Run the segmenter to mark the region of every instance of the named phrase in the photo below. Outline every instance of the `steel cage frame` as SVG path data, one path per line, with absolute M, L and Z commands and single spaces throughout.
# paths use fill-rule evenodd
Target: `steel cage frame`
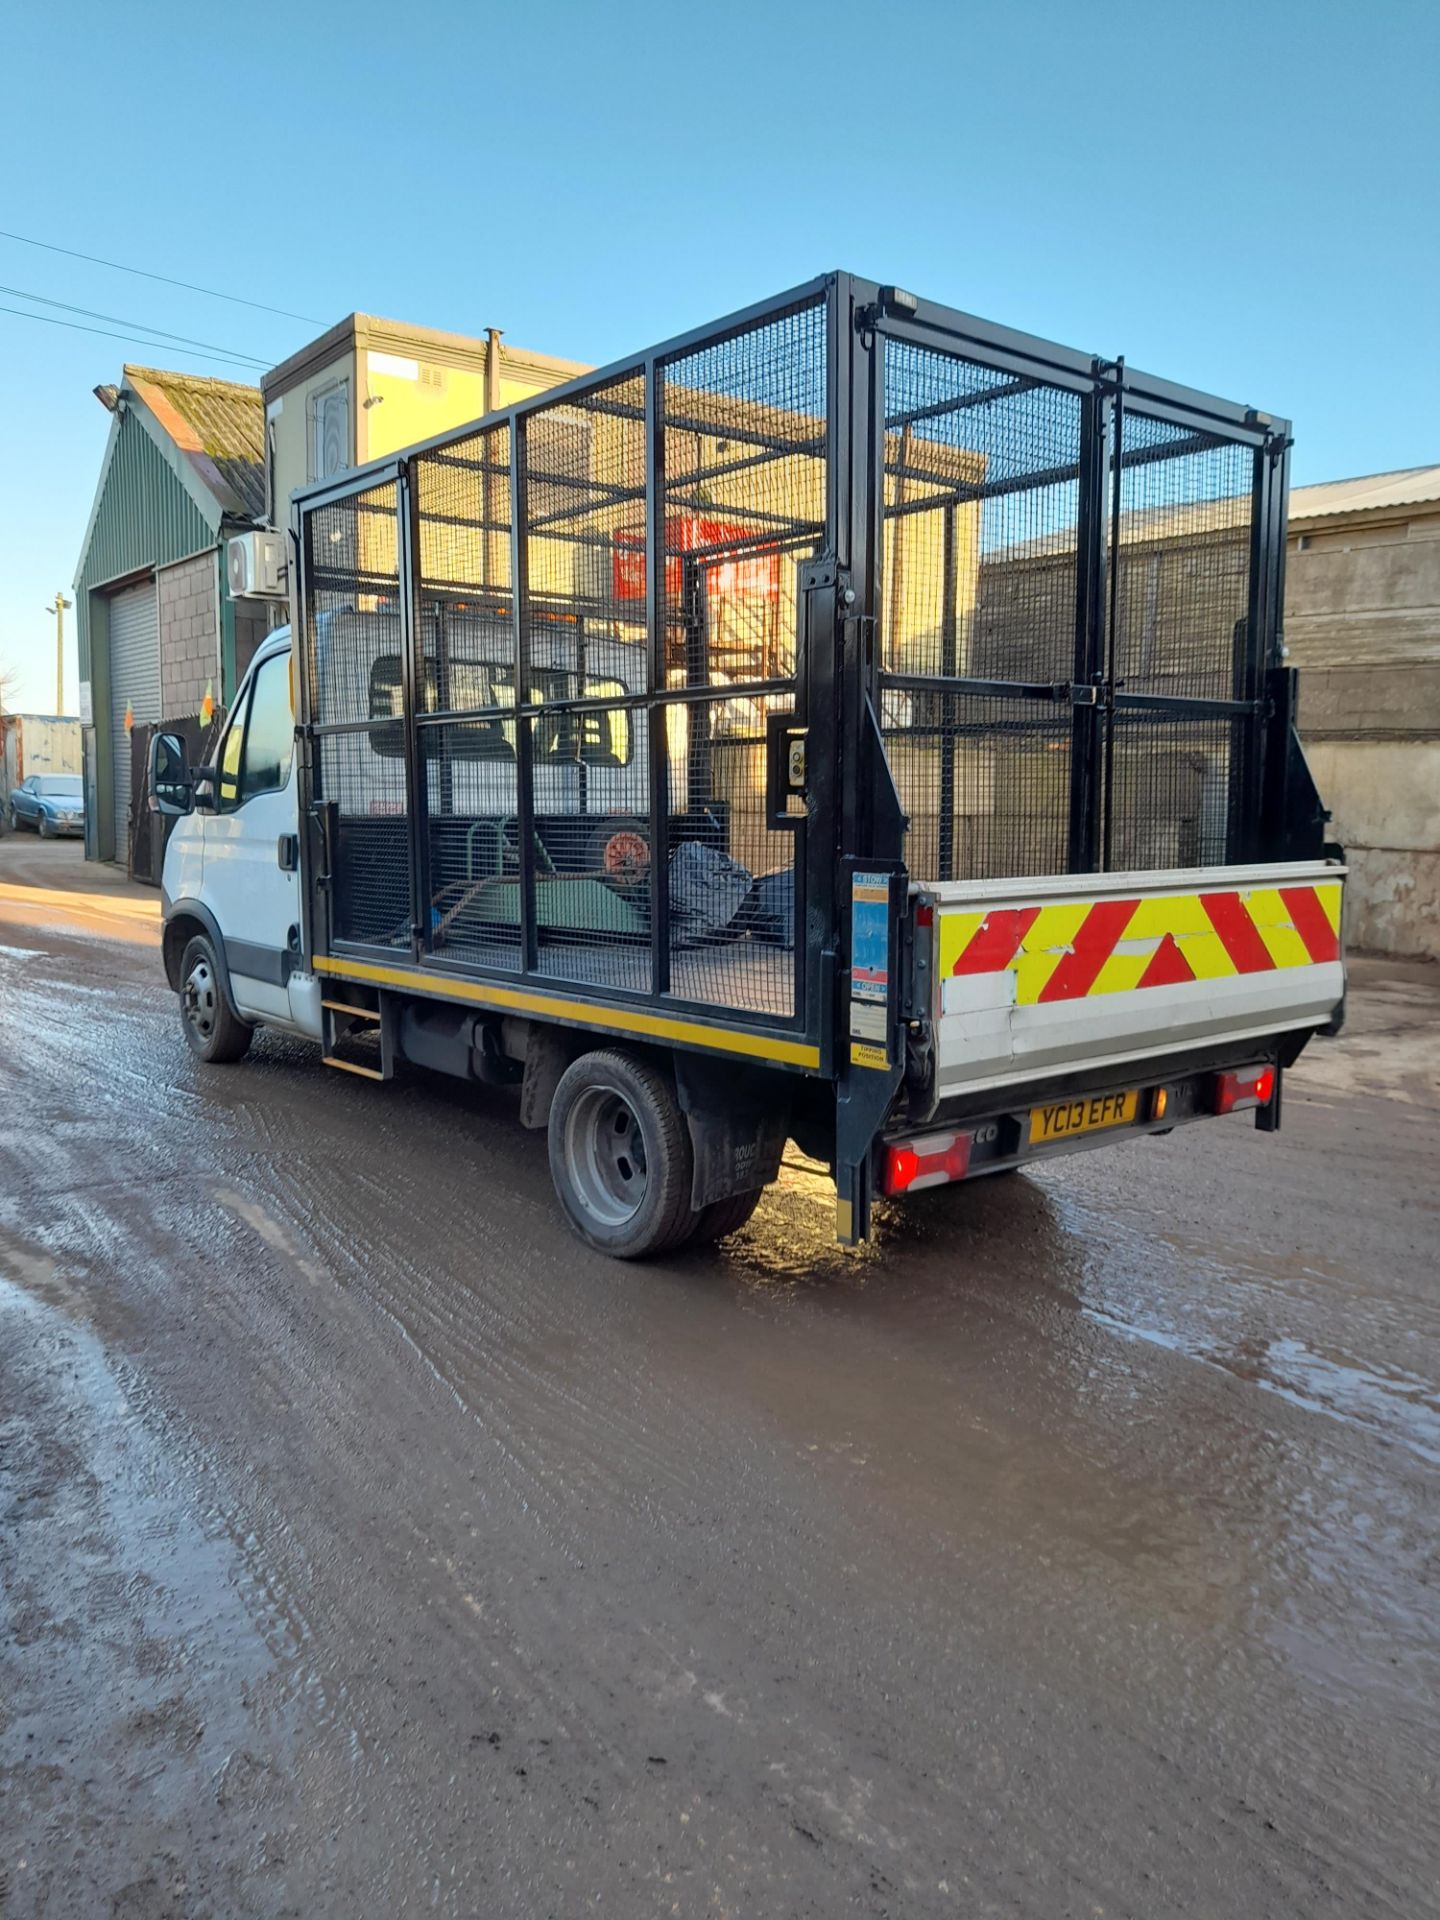
M 1237 776 L 1244 841 L 1230 857 L 1264 858 L 1265 673 L 1279 664 L 1289 425 L 1237 405 L 844 273 L 829 273 L 325 482 L 299 489 L 291 502 L 302 772 L 302 819 L 319 883 L 305 900 L 307 952 L 394 958 L 394 950 L 334 940 L 327 900 L 334 849 L 314 806 L 316 742 L 328 733 L 365 730 L 374 720 L 324 724 L 313 711 L 310 619 L 319 576 L 307 533 L 317 511 L 392 484 L 397 492 L 398 610 L 404 651 L 403 714 L 412 926 L 410 963 L 442 987 L 448 977 L 542 986 L 560 1002 L 574 998 L 578 1023 L 594 994 L 570 979 L 538 973 L 532 838 L 534 792 L 523 724 L 516 727 L 522 873 L 519 966 L 502 970 L 441 957 L 428 950 L 428 814 L 415 745 L 420 727 L 476 717 L 476 711 L 421 713 L 417 679 L 423 624 L 418 535 L 417 463 L 460 442 L 504 430 L 508 438 L 510 604 L 518 701 L 506 717 L 531 723 L 544 709 L 518 699 L 525 682 L 527 432 L 536 415 L 589 399 L 624 380 L 643 382 L 644 475 L 646 691 L 615 699 L 566 702 L 575 711 L 623 705 L 648 729 L 652 864 L 658 883 L 650 925 L 650 987 L 605 986 L 598 998 L 631 1006 L 699 1011 L 709 1025 L 809 1041 L 825 1076 L 845 1073 L 836 1027 L 849 873 L 859 861 L 905 871 L 904 824 L 879 732 L 878 711 L 886 687 L 904 688 L 913 676 L 886 674 L 876 644 L 882 604 L 885 509 L 884 353 L 887 341 L 905 342 L 1077 395 L 1084 421 L 1079 453 L 1074 675 L 1064 684 L 918 675 L 925 688 L 962 696 L 1000 692 L 1070 716 L 1072 752 L 1066 871 L 1096 871 L 1104 862 L 1106 738 L 1116 712 L 1178 712 L 1174 700 L 1117 689 L 1107 647 L 1119 479 L 1130 457 L 1114 458 L 1125 410 L 1249 450 L 1253 459 L 1244 665 L 1231 700 L 1180 702 L 1188 710 L 1229 721 L 1244 744 Z M 748 682 L 738 692 L 792 695 L 796 726 L 808 728 L 808 802 L 795 857 L 794 1013 L 789 1019 L 680 998 L 670 991 L 667 864 L 670 803 L 664 709 L 706 691 L 665 687 L 665 369 L 673 363 L 821 302 L 825 311 L 824 525 L 817 558 L 806 565 L 793 682 Z
M 809 975 L 807 862 L 797 857 L 794 867 L 793 1013 L 788 1017 L 724 1005 L 670 991 L 670 907 L 666 862 L 669 819 L 669 754 L 662 747 L 666 709 L 716 699 L 714 688 L 665 686 L 665 458 L 661 384 L 668 365 L 809 308 L 824 308 L 828 336 L 835 276 L 823 276 L 648 350 L 575 378 L 331 480 L 298 490 L 292 499 L 291 530 L 298 588 L 296 630 L 305 665 L 298 677 L 305 815 L 314 817 L 314 850 L 328 889 L 334 847 L 314 805 L 316 744 L 329 735 L 367 732 L 374 719 L 326 722 L 315 713 L 311 621 L 315 594 L 323 579 L 308 533 L 317 512 L 393 484 L 397 492 L 398 603 L 404 659 L 402 718 L 407 780 L 407 844 L 413 910 L 409 961 L 436 979 L 478 977 L 506 985 L 539 985 L 562 1001 L 574 996 L 581 1021 L 586 998 L 695 1013 L 715 1027 L 775 1032 L 777 1064 L 792 1065 L 793 1039 L 816 1033 L 819 1003 Z M 644 387 L 645 481 L 630 497 L 645 515 L 647 688 L 615 698 L 578 698 L 544 706 L 519 698 L 502 712 L 517 725 L 517 786 L 521 872 L 520 959 L 513 969 L 478 966 L 429 951 L 425 933 L 429 851 L 424 797 L 417 787 L 419 730 L 489 716 L 480 709 L 420 711 L 417 684 L 422 625 L 416 473 L 419 463 L 461 442 L 505 430 L 509 437 L 510 526 L 483 529 L 509 536 L 509 597 L 518 695 L 527 677 L 528 597 L 526 537 L 537 524 L 527 516 L 527 430 L 537 415 L 583 404 L 621 382 L 640 380 Z M 627 710 L 648 730 L 652 865 L 657 883 L 650 930 L 651 982 L 643 989 L 607 983 L 597 997 L 582 982 L 539 970 L 533 847 L 534 783 L 526 749 L 528 725 L 562 707 L 566 713 Z M 804 710 L 806 636 L 798 613 L 794 675 L 726 684 L 726 698 L 790 698 L 796 714 Z M 307 902 L 308 950 L 368 960 L 395 959 L 394 950 L 336 936 L 323 899 Z M 822 423 L 818 446 L 827 468 L 823 525 L 816 524 L 816 545 L 833 546 L 836 496 L 829 470 L 830 424 Z M 793 448 L 783 440 L 762 448 L 757 459 L 778 458 Z M 543 523 L 548 536 L 566 516 L 552 512 Z M 591 509 L 583 500 L 572 510 L 577 519 Z M 756 545 L 783 552 L 773 537 Z M 827 361 L 826 398 L 835 390 Z M 797 838 L 804 845 L 811 822 L 806 820 Z
M 1114 716 L 1150 714 L 1158 720 L 1211 719 L 1229 725 L 1235 744 L 1233 830 L 1227 839 L 1226 862 L 1263 860 L 1273 834 L 1260 811 L 1272 705 L 1266 671 L 1280 665 L 1290 422 L 1133 369 L 1123 360 L 1089 356 L 870 281 L 849 277 L 853 332 L 869 365 L 854 375 L 870 430 L 865 463 L 855 462 L 856 572 L 870 640 L 862 676 L 868 697 L 878 703 L 886 689 L 1028 701 L 1037 715 L 1048 711 L 1070 715 L 1071 787 L 1064 872 L 1109 871 Z M 1067 471 L 1020 476 L 1013 489 L 1072 478 L 1078 485 L 1074 670 L 1066 680 L 1027 681 L 943 673 L 905 674 L 885 670 L 875 641 L 882 619 L 885 506 L 885 344 L 891 340 L 1012 376 L 1016 385 L 1050 388 L 1075 394 L 1082 410 L 1078 459 Z M 1251 453 L 1244 649 L 1228 699 L 1127 691 L 1117 681 L 1114 654 L 1122 476 L 1184 454 L 1184 444 L 1129 451 L 1121 437 L 1127 409 L 1146 420 L 1189 432 L 1196 451 L 1224 444 Z M 980 484 L 966 497 L 984 502 L 1003 490 Z

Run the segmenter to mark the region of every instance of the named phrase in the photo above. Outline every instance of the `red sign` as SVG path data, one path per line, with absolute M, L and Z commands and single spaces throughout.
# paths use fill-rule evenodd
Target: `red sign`
M 665 586 L 668 599 L 678 600 L 683 592 L 684 557 L 695 554 L 715 554 L 714 558 L 704 562 L 707 591 L 712 596 L 779 599 L 781 555 L 776 551 L 754 552 L 755 529 L 699 515 L 679 515 L 666 520 Z M 613 556 L 613 590 L 616 600 L 643 600 L 646 588 L 645 531 L 617 531 Z M 741 550 L 728 558 L 723 550 L 728 548 Z

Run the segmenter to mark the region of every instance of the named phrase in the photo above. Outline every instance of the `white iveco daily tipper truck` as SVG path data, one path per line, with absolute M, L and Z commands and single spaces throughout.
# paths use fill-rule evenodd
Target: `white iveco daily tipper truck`
M 203 1061 L 238 1061 L 259 1025 L 312 1037 L 330 1067 L 384 1081 L 402 1061 L 518 1091 L 521 1124 L 545 1129 L 559 1202 L 584 1239 L 620 1257 L 654 1254 L 743 1224 L 791 1138 L 834 1170 L 839 1239 L 863 1238 L 876 1192 L 896 1196 L 1244 1109 L 1273 1132 L 1286 1067 L 1342 1014 L 1342 866 L 1301 754 L 1281 634 L 1288 427 L 1274 418 L 838 273 L 295 496 L 290 529 L 289 620 L 257 652 L 208 766 L 191 768 L 176 734 L 152 742 L 151 805 L 176 819 L 164 864 L 164 959 L 190 1044 Z

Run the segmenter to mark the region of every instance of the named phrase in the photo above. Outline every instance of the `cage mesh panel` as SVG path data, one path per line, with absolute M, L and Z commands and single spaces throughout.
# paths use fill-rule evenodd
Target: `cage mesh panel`
M 1071 769 L 1070 711 L 1027 699 L 890 690 L 882 696 L 882 726 L 889 763 L 909 825 L 906 851 L 912 874 L 934 878 L 1042 877 L 1066 871 Z
M 885 526 L 880 615 L 883 665 L 889 672 L 1045 682 L 1071 679 L 1074 664 L 1081 396 L 927 348 L 887 339 L 884 366 Z
M 795 1012 L 796 833 L 768 828 L 766 816 L 765 728 L 768 714 L 793 710 L 793 695 L 789 692 L 667 703 L 665 721 L 670 791 L 670 966 L 672 995 L 687 1000 L 771 1017 L 788 1018 Z
M 370 714 L 371 669 L 378 654 L 389 651 L 399 657 L 397 522 L 397 488 L 392 482 L 312 510 L 306 515 L 310 716 L 318 726 L 367 718 Z
M 1232 811 L 1232 722 L 1221 717 L 1181 720 L 1155 714 L 1119 713 L 1113 719 L 1111 737 L 1113 763 L 1108 868 L 1116 872 L 1145 872 L 1222 865 L 1226 862 Z
M 644 377 L 638 371 L 533 412 L 527 418 L 523 445 L 526 483 L 523 705 L 542 710 L 521 722 L 529 732 L 536 839 L 535 905 L 539 972 L 553 977 L 638 991 L 650 990 L 649 795 L 645 772 L 643 712 L 575 703 L 622 699 L 648 686 L 647 556 L 629 535 L 644 523 L 647 464 Z
M 411 905 L 403 708 L 403 648 L 399 613 L 397 487 L 392 481 L 311 510 L 305 518 L 309 703 L 315 729 L 315 799 L 334 806 L 333 884 L 330 892 L 332 936 L 338 941 L 408 949 Z
M 316 799 L 335 803 L 331 901 L 332 929 L 336 940 L 408 949 L 411 912 L 406 780 L 399 721 L 371 729 L 319 734 L 316 739 L 315 776 Z
M 430 873 L 427 945 L 437 956 L 512 969 L 520 964 L 519 800 L 516 761 L 516 651 L 512 596 L 510 430 L 505 424 L 456 439 L 417 457 L 413 469 L 418 528 L 420 612 L 417 746 L 425 785 Z M 453 713 L 473 716 L 461 724 L 430 720 L 426 716 Z
M 642 746 L 645 714 L 620 706 L 578 708 L 556 705 L 520 722 L 529 729 L 535 812 L 535 907 L 539 970 L 548 976 L 647 992 L 652 985 L 649 796 Z
M 515 704 L 515 642 L 511 590 L 509 429 L 504 425 L 418 457 L 413 467 L 419 531 L 420 645 L 423 669 L 417 688 L 417 711 L 467 713 Z
M 417 729 L 427 796 L 431 899 L 428 945 L 436 955 L 514 969 L 520 962 L 520 893 L 514 713 L 498 710 L 466 722 L 428 722 Z
M 506 424 L 453 442 L 416 457 L 413 470 L 419 529 L 419 570 L 423 595 L 457 599 L 473 612 L 508 613 L 511 590 L 511 529 L 510 432 Z
M 527 592 L 523 614 L 532 661 L 542 662 L 568 634 L 570 655 L 584 672 L 587 650 L 601 640 L 628 663 L 620 676 L 634 692 L 645 687 L 647 651 L 646 563 L 643 545 L 630 540 L 637 522 L 643 530 L 647 464 L 644 378 L 637 372 L 529 414 L 524 433 Z
M 878 609 L 884 671 L 922 679 L 975 678 L 1050 686 L 1071 681 L 1075 670 L 1081 398 L 1077 394 L 933 349 L 887 339 L 884 351 L 884 564 Z M 934 689 L 885 691 L 881 708 L 889 759 L 909 822 L 906 860 L 916 876 L 949 879 L 1063 872 L 1068 861 L 1071 711 L 1046 699 L 985 697 Z
M 795 673 L 799 564 L 823 546 L 827 505 L 826 310 L 823 303 L 806 306 L 689 353 L 665 366 L 661 393 L 665 470 L 665 545 L 666 671 L 688 685 L 788 679 Z
M 1126 410 L 1123 421 L 1119 527 L 1109 573 L 1116 611 L 1115 676 L 1127 691 L 1210 699 L 1248 696 L 1239 626 L 1248 610 L 1254 453 L 1252 449 Z

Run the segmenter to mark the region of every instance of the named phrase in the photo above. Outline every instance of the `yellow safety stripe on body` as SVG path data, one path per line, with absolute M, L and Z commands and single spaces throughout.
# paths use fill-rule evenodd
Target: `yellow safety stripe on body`
M 711 1048 L 777 1063 L 819 1069 L 819 1050 L 815 1046 L 778 1036 L 719 1027 L 616 1006 L 604 1006 L 487 983 L 444 979 L 419 971 L 318 955 L 312 962 L 317 973 L 364 983 L 398 987 L 443 999 L 462 1000 L 501 1010 L 537 1014 L 617 1031 Z
M 1017 1000 L 1024 1005 L 1039 1000 L 1061 959 L 1067 952 L 1090 912 L 1092 903 L 1083 901 L 1066 901 L 1041 908 L 1016 957 L 1013 968 L 1017 978 Z

